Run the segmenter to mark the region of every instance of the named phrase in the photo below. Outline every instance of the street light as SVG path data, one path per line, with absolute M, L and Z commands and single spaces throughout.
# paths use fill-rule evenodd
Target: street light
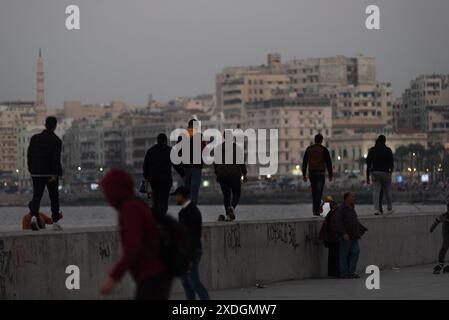
M 77 168 L 78 171 L 81 171 L 82 169 L 79 165 Z

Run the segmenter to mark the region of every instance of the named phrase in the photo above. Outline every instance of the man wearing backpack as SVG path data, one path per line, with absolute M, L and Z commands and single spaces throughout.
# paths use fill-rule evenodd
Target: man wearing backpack
M 100 183 L 108 203 L 119 211 L 119 227 L 123 251 L 122 257 L 112 270 L 101 288 L 101 294 L 106 295 L 111 293 L 113 289 L 127 271 L 129 271 L 137 285 L 135 300 L 165 300 L 169 298 L 173 277 L 167 270 L 160 256 L 161 239 L 158 227 L 149 207 L 144 201 L 136 197 L 134 190 L 134 184 L 129 174 L 123 170 L 113 169 L 106 174 Z
M 307 148 L 304 154 L 302 169 L 304 183 L 309 179 L 310 180 L 313 208 L 313 216 L 320 216 L 319 209 L 320 205 L 325 183 L 325 171 L 328 170 L 328 177 L 329 181 L 332 181 L 333 175 L 333 171 L 331 158 L 328 149 L 322 145 L 323 141 L 323 137 L 321 134 L 317 134 L 314 139 L 315 143 Z M 308 172 L 309 176 L 307 176 L 307 168 Z
M 197 294 L 200 300 L 209 300 L 209 296 L 206 288 L 204 287 L 199 278 L 199 264 L 201 259 L 202 253 L 201 234 L 202 236 L 202 219 L 200 211 L 197 207 L 189 198 L 189 189 L 182 186 L 176 189 L 173 193 L 176 197 L 176 203 L 182 207 L 179 213 L 179 222 L 184 225 L 191 239 L 191 261 L 190 270 L 188 270 L 182 278 L 182 282 L 187 300 L 195 300 L 195 294 Z

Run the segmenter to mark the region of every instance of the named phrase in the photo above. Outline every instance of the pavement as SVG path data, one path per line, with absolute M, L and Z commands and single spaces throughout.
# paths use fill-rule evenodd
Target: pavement
M 393 270 L 380 270 L 380 289 L 367 290 L 365 283 L 370 274 L 360 274 L 361 279 L 318 279 L 296 280 L 266 284 L 264 288 L 256 288 L 256 287 L 210 291 L 211 299 L 218 300 L 416 300 L 420 299 L 427 300 L 449 300 L 449 273 L 437 275 L 432 274 L 434 264 Z M 180 293 L 172 294 L 172 299 L 184 299 L 184 295 Z

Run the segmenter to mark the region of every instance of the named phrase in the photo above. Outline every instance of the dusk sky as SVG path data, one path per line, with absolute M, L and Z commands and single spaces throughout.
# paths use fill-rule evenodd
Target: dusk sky
M 449 6 L 448 0 L 271 0 L 118 0 L 0 0 L 0 100 L 35 100 L 35 65 L 38 49 L 42 47 L 45 61 L 47 106 L 60 107 L 64 100 L 80 100 L 84 103 L 107 103 L 114 99 L 120 99 L 130 104 L 146 104 L 148 94 L 152 93 L 155 99 L 168 100 L 176 97 L 214 92 L 215 75 L 224 67 L 235 65 L 255 65 L 265 63 L 266 53 L 279 52 L 283 59 L 363 54 L 377 59 L 378 80 L 392 82 L 395 96 L 399 96 L 412 78 L 420 74 L 437 73 L 449 73 L 449 21 L 447 17 Z M 65 29 L 65 7 L 72 4 L 79 5 L 81 12 L 81 31 L 69 31 Z M 377 4 L 381 10 L 381 31 L 365 30 L 365 7 L 371 4 Z

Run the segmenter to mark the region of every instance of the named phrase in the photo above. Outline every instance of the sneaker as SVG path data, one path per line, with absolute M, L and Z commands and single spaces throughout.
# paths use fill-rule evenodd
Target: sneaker
M 236 216 L 235 215 L 235 211 L 233 207 L 229 207 L 227 210 L 226 214 L 229 219 L 229 221 L 231 221 L 235 220 Z
M 63 229 L 61 225 L 57 222 L 53 223 L 53 230 L 56 231 L 62 231 Z
M 346 275 L 341 275 L 340 278 L 343 279 L 351 279 L 352 278 L 350 274 L 344 274 Z
M 221 222 L 225 221 L 226 219 L 224 215 L 222 214 L 220 214 L 218 218 L 218 221 Z
M 350 275 L 350 278 L 354 279 L 358 279 L 361 277 L 356 273 L 354 273 Z
M 31 221 L 30 225 L 32 230 L 35 231 L 39 231 L 40 229 L 39 222 L 38 224 L 38 220 L 34 215 L 31 219 Z
M 442 270 L 444 265 L 440 263 L 441 264 L 436 265 L 433 270 L 433 274 L 440 274 Z
M 443 270 L 443 273 L 449 273 L 449 265 L 447 266 L 445 266 Z
M 383 214 L 380 210 L 376 210 L 374 213 L 374 215 L 378 216 Z
M 394 211 L 393 209 L 389 209 L 387 212 L 387 215 L 393 215 Z

